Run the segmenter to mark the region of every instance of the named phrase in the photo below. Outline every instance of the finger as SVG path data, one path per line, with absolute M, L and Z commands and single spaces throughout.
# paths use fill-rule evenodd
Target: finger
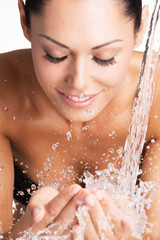
M 84 196 L 83 195 L 83 199 L 86 205 L 90 207 L 89 212 L 91 221 L 94 228 L 97 234 L 97 235 L 100 239 L 104 239 L 105 236 L 105 239 L 111 239 L 109 240 L 115 239 L 115 238 L 114 234 L 112 230 L 112 226 L 106 217 L 105 213 L 100 203 L 97 199 L 94 194 L 88 194 Z
M 55 189 L 48 186 L 46 186 L 36 191 L 31 198 L 29 202 L 27 207 L 26 212 L 28 215 L 28 221 L 29 221 L 31 225 L 35 222 L 40 222 L 43 218 L 46 212 L 45 205 L 58 194 L 58 191 Z
M 100 239 L 94 225 L 93 226 L 93 222 L 89 213 L 84 217 L 86 218 L 84 218 L 86 226 L 84 230 L 84 239 L 87 240 L 91 239 L 96 240 L 100 240 Z
M 91 192 L 87 189 L 82 189 L 82 188 L 80 189 L 78 194 L 75 194 L 75 195 L 65 206 L 59 214 L 55 219 L 56 222 L 60 222 L 67 225 L 72 224 L 74 224 L 76 220 L 76 222 L 78 221 L 75 219 L 76 215 L 76 213 L 78 206 L 82 204 L 82 202 L 81 202 L 79 197 L 79 193 L 83 192 L 86 193 Z
M 110 216 L 111 221 L 110 222 L 111 225 L 113 226 L 112 231 L 115 237 L 119 237 L 123 239 L 127 239 L 131 232 L 132 228 L 132 224 L 124 219 L 124 217 L 125 217 L 123 213 L 114 203 L 110 196 L 103 191 L 99 190 L 95 192 L 95 195 L 99 201 L 106 215 Z
M 80 185 L 76 184 L 75 184 L 65 189 L 61 192 L 52 200 L 47 204 L 46 208 L 49 214 L 52 218 L 53 219 L 57 217 L 60 213 L 62 210 L 76 194 L 82 189 Z
M 85 225 L 85 229 L 84 226 L 80 226 L 80 224 L 77 224 L 72 227 L 72 234 L 73 240 L 81 239 L 90 240 L 90 239 L 95 240 L 100 240 L 100 238 L 98 236 L 92 223 L 92 221 L 89 214 L 85 213 L 87 214 L 83 216 L 84 221 Z
M 78 237 L 82 235 L 80 234 L 83 234 L 81 230 L 81 228 L 79 224 L 75 224 L 74 226 L 73 224 L 71 231 L 72 229 L 72 240 L 77 240 Z
M 43 229 L 50 224 L 53 223 L 54 219 L 59 215 L 62 210 L 68 203 L 72 198 L 81 188 L 79 185 L 75 184 L 74 184 L 64 190 L 58 194 L 56 194 L 54 198 L 46 205 L 40 208 L 42 209 L 40 210 L 44 209 L 43 214 L 44 215 L 41 215 L 41 220 L 40 219 L 37 219 L 41 221 L 36 221 L 35 222 L 34 226 L 32 227 L 32 231 L 35 232 L 36 232 Z M 36 218 L 34 219 L 37 220 Z

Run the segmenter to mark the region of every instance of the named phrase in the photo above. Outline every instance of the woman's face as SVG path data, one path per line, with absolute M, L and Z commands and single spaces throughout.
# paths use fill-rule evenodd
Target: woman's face
M 43 15 L 31 15 L 31 29 L 30 38 L 32 46 L 33 61 L 37 78 L 44 91 L 50 100 L 65 119 L 84 122 L 92 119 L 104 109 L 113 99 L 124 83 L 135 42 L 134 27 L 134 22 L 126 17 L 121 9 L 116 6 L 112 0 L 51 0 L 46 3 Z

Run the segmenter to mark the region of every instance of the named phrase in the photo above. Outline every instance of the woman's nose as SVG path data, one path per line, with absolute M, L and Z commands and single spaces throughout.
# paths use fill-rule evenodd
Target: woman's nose
M 76 90 L 80 90 L 84 89 L 87 84 L 89 76 L 88 77 L 88 72 L 87 65 L 85 63 L 84 59 L 80 58 L 82 59 L 78 59 L 73 62 L 72 63 L 70 67 L 69 72 L 66 78 L 66 81 L 68 85 Z

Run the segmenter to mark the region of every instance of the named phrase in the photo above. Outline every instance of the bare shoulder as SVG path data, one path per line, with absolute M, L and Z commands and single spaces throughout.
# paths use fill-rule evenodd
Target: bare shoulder
M 27 82 L 27 78 L 29 79 L 30 72 L 33 71 L 32 68 L 32 62 L 31 53 L 30 49 L 26 49 L 24 50 L 18 50 L 1 54 L 0 55 L 0 116 L 1 126 L 0 131 L 2 131 L 3 127 L 3 122 L 5 125 L 5 123 L 9 117 L 9 112 L 13 116 L 15 111 L 16 113 L 20 107 L 22 92 L 26 90 L 25 86 L 25 82 Z M 7 110 L 9 109 L 10 111 Z
M 31 60 L 31 50 L 29 49 L 19 49 L 21 50 L 17 50 L 0 54 L 0 79 L 7 76 L 8 73 L 8 77 L 9 76 L 14 73 L 15 73 L 16 70 L 17 73 L 21 73 L 22 71 L 22 65 L 23 67 L 25 66 L 26 71 L 27 69 L 32 64 L 29 64 Z M 12 77 L 14 77 L 13 74 Z
M 137 87 L 137 84 L 138 84 L 140 71 L 143 57 L 143 52 L 135 51 L 134 50 L 132 57 L 129 69 L 129 77 L 136 85 L 135 87 Z

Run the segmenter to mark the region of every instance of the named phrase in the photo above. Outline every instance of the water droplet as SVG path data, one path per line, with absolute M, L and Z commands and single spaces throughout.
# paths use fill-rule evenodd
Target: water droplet
M 13 120 L 16 120 L 16 118 L 17 117 L 13 116 Z
M 90 110 L 90 113 L 93 117 L 94 113 L 94 110 L 92 110 L 94 109 Z
M 18 191 L 18 193 L 19 195 L 24 196 L 24 192 L 22 191 Z
M 108 168 L 109 168 L 111 172 L 115 170 L 115 168 L 114 164 L 110 163 L 108 164 Z
M 115 133 L 114 129 L 113 132 L 112 130 L 109 134 L 110 137 L 114 135 Z
M 72 138 L 72 136 L 71 132 L 68 131 L 66 134 L 67 135 L 67 139 L 69 142 Z
M 49 167 L 53 167 L 54 163 L 55 162 L 51 162 L 50 164 L 49 162 Z
M 69 151 L 68 147 L 67 149 L 64 149 L 64 152 L 68 152 Z
M 123 153 L 123 147 L 119 147 L 121 148 L 117 149 L 117 152 L 119 155 Z
M 108 150 L 110 153 L 114 153 L 114 149 L 113 148 L 109 148 Z
M 157 119 L 158 117 L 158 115 L 155 115 L 154 118 Z
M 87 124 L 86 126 L 82 127 L 83 132 L 84 131 L 90 128 L 89 127 Z
M 4 166 L 1 166 L 0 169 L 1 172 L 4 168 Z
M 152 138 L 151 143 L 155 143 L 155 139 L 153 139 Z
M 48 166 L 48 161 L 44 163 L 44 169 L 45 171 L 49 171 L 50 169 Z
M 31 190 L 36 190 L 36 185 L 34 184 L 31 185 Z
M 95 113 L 93 109 L 89 110 L 88 108 L 85 112 L 88 114 L 91 114 L 93 116 Z
M 4 111 L 8 111 L 9 110 L 8 107 L 5 106 L 3 109 Z
M 52 149 L 56 152 L 56 150 L 58 146 L 60 143 L 58 142 L 52 145 Z
M 72 173 L 73 171 L 73 166 L 69 166 L 71 167 L 68 167 L 68 172 Z
M 51 154 L 47 159 L 48 162 L 49 160 L 49 163 L 52 159 L 53 158 Z

